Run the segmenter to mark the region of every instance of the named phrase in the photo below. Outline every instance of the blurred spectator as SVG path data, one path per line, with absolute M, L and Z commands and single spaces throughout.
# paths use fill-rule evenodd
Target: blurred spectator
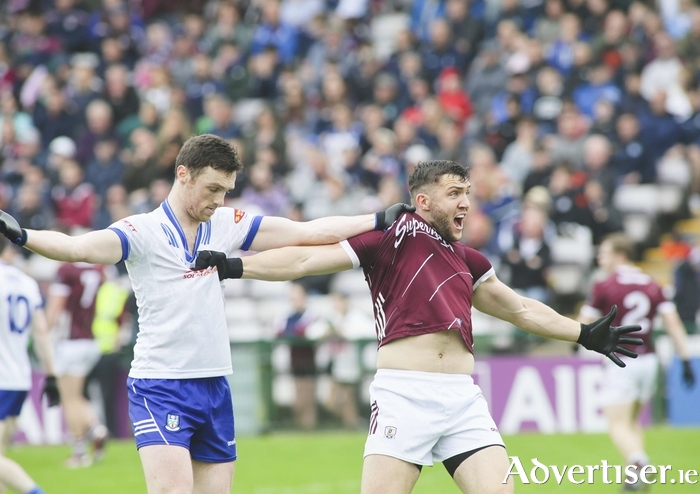
M 461 54 L 455 49 L 450 26 L 446 20 L 442 19 L 436 19 L 430 23 L 430 39 L 422 51 L 422 57 L 424 70 L 424 74 L 431 83 L 435 81 L 443 70 L 448 67 L 455 67 L 459 72 L 464 72 L 466 66 L 465 59 L 465 55 Z
M 621 97 L 621 90 L 613 83 L 611 69 L 604 64 L 600 63 L 595 65 L 590 69 L 588 82 L 578 87 L 573 94 L 573 98 L 575 102 L 582 114 L 590 118 L 594 117 L 594 109 L 595 105 L 598 101 L 603 99 L 609 101 L 615 105 L 619 104 Z
M 100 199 L 100 203 L 104 202 L 107 191 L 111 186 L 122 183 L 124 175 L 125 165 L 117 155 L 118 145 L 116 141 L 113 137 L 106 136 L 101 138 L 95 143 L 93 159 L 89 161 L 85 169 L 85 181 L 93 186 L 95 193 Z
M 131 133 L 130 139 L 133 149 L 128 152 L 124 153 L 126 167 L 124 173 L 124 178 L 123 183 L 129 193 L 139 189 L 147 189 L 154 179 L 161 177 L 161 171 L 158 166 L 158 147 L 156 138 L 154 134 L 145 128 L 138 128 Z
M 640 128 L 641 126 L 640 138 L 646 145 L 650 159 L 654 167 L 668 149 L 679 143 L 682 138 L 682 129 L 676 118 L 667 111 L 667 96 L 665 92 L 659 90 L 649 102 L 649 110 L 639 114 Z
M 92 186 L 84 181 L 84 175 L 81 167 L 76 161 L 68 160 L 63 163 L 59 171 L 59 184 L 52 188 L 51 195 L 55 211 L 56 223 L 62 227 L 68 229 L 76 227 L 87 228 L 92 227 L 92 219 L 96 204 L 96 198 Z
M 308 308 L 307 294 L 303 286 L 294 282 L 290 287 L 289 301 L 291 306 L 290 314 L 286 316 L 278 326 L 278 338 L 289 345 L 291 357 L 291 372 L 294 378 L 295 390 L 294 410 L 296 423 L 301 428 L 306 430 L 311 429 L 316 425 L 317 419 L 316 399 L 315 394 L 316 384 L 315 343 L 307 336 L 307 330 L 316 319 L 311 313 Z
M 533 104 L 532 116 L 536 119 L 542 134 L 550 134 L 556 131 L 556 126 L 557 118 L 561 112 L 563 105 L 563 98 L 564 90 L 562 77 L 556 70 L 547 66 L 538 71 L 535 80 L 535 87 L 536 95 Z
M 114 124 L 112 110 L 108 103 L 100 99 L 96 99 L 88 105 L 85 112 L 87 127 L 85 131 L 76 139 L 76 158 L 83 167 L 93 158 L 95 145 L 97 141 L 103 138 L 114 138 Z
M 612 159 L 614 168 L 616 173 L 624 183 L 653 183 L 656 173 L 654 165 L 649 158 L 644 141 L 640 139 L 640 128 L 638 118 L 633 113 L 623 113 L 618 118 L 616 124 L 616 151 Z
M 588 218 L 583 217 L 585 222 L 583 226 L 587 226 L 591 229 L 592 235 L 592 241 L 594 245 L 599 245 L 608 234 L 621 231 L 623 227 L 621 213 L 613 207 L 609 196 L 600 182 L 596 180 L 589 180 L 584 187 L 584 193 L 586 204 L 588 211 Z
M 586 174 L 587 180 L 595 180 L 600 183 L 607 197 L 612 197 L 616 182 L 616 173 L 611 164 L 612 150 L 610 141 L 605 137 L 597 133 L 586 138 L 584 146 L 584 170 Z
M 518 121 L 516 128 L 516 137 L 514 141 L 507 146 L 501 160 L 500 167 L 513 183 L 522 184 L 529 173 L 533 166 L 534 154 L 537 143 L 537 127 L 535 123 L 532 119 L 525 117 Z
M 206 54 L 195 54 L 191 59 L 192 69 L 192 73 L 184 86 L 187 99 L 186 104 L 187 112 L 192 119 L 196 119 L 202 116 L 204 112 L 204 101 L 206 97 L 215 93 L 222 93 L 224 88 L 221 81 L 217 80 L 212 76 L 211 64 L 211 60 Z
M 274 183 L 273 176 L 270 166 L 265 163 L 259 162 L 251 166 L 248 171 L 249 179 L 249 184 L 241 194 L 241 201 L 246 210 L 251 209 L 257 210 L 260 214 L 268 216 L 285 216 L 290 205 L 288 197 L 285 191 L 281 186 Z
M 470 63 L 476 56 L 484 36 L 483 24 L 480 19 L 475 18 L 470 9 L 472 2 L 463 0 L 446 0 L 445 7 L 446 18 L 450 26 L 455 48 L 461 59 L 465 61 L 465 69 L 468 68 Z M 466 71 L 462 69 L 462 74 Z
M 522 190 L 522 194 L 525 196 L 532 188 L 540 186 L 544 187 L 548 186 L 552 170 L 551 166 L 551 162 L 549 154 L 542 144 L 536 144 L 532 154 L 532 167 L 531 169 L 523 181 Z
M 256 30 L 254 34 L 251 46 L 251 53 L 258 56 L 263 50 L 269 46 L 273 46 L 276 48 L 280 62 L 284 64 L 292 62 L 295 57 L 298 44 L 298 32 L 296 28 L 282 22 L 280 18 L 280 0 L 262 0 L 262 21 Z
M 124 65 L 119 64 L 110 66 L 106 69 L 105 76 L 105 82 L 103 98 L 110 106 L 112 110 L 113 121 L 116 127 L 127 117 L 138 114 L 139 108 L 139 98 L 135 90 L 129 82 L 129 73 L 128 68 Z
M 241 20 L 241 15 L 240 8 L 235 1 L 223 1 L 218 4 L 215 18 L 215 22 L 206 30 L 204 37 L 205 42 L 209 49 L 210 54 L 216 53 L 224 43 L 232 43 L 244 51 L 250 46 L 253 34 L 249 25 Z
M 324 404 L 328 410 L 341 419 L 342 425 L 349 429 L 357 429 L 360 425 L 357 398 L 359 392 L 358 388 L 362 374 L 360 348 L 357 340 L 374 340 L 376 336 L 373 318 L 364 311 L 350 307 L 348 296 L 339 292 L 331 293 L 332 301 L 332 312 L 314 324 L 317 328 L 315 332 L 321 333 L 323 340 L 323 349 L 329 353 L 330 363 L 331 390 Z
M 557 133 L 553 135 L 544 142 L 546 146 L 553 162 L 567 161 L 572 164 L 577 168 L 583 168 L 583 156 L 584 144 L 586 137 L 586 127 L 584 122 L 580 115 L 575 111 L 571 110 L 566 110 L 561 113 L 557 120 Z
M 47 145 L 55 138 L 61 136 L 76 138 L 76 130 L 82 118 L 79 114 L 77 105 L 66 97 L 64 86 L 59 82 L 49 77 L 44 83 L 42 89 L 42 96 L 34 109 L 32 118 L 35 126 L 41 133 L 43 147 Z
M 475 108 L 478 114 L 483 117 L 490 109 L 492 99 L 498 94 L 505 89 L 508 79 L 508 75 L 504 68 L 501 64 L 499 59 L 497 46 L 487 42 L 484 46 L 472 67 L 466 80 L 466 89 L 475 105 Z
M 544 15 L 537 18 L 533 29 L 535 38 L 547 45 L 554 43 L 558 39 L 561 28 L 560 25 L 561 19 L 564 13 L 564 8 L 562 0 L 545 0 Z
M 697 320 L 698 312 L 700 309 L 700 249 L 696 246 L 691 251 L 687 258 L 680 263 L 677 267 L 674 274 L 675 296 L 673 300 L 683 323 L 688 334 L 694 334 L 698 332 Z
M 676 52 L 673 40 L 668 34 L 661 32 L 654 37 L 654 45 L 656 52 L 656 58 L 645 66 L 641 74 L 641 83 L 640 92 L 645 99 L 651 103 L 656 98 L 658 93 L 662 91 L 666 93 L 665 108 L 668 113 L 680 119 L 686 119 L 692 114 L 692 108 L 687 95 L 680 84 L 680 76 L 683 65 Z
M 472 103 L 469 97 L 461 88 L 459 73 L 454 67 L 448 67 L 441 72 L 437 85 L 437 99 L 448 117 L 452 119 L 457 125 L 460 132 L 473 112 L 472 107 Z
M 503 278 L 511 287 L 526 296 L 547 304 L 549 297 L 547 279 L 547 272 L 552 263 L 549 246 L 545 240 L 546 213 L 539 208 L 529 207 L 523 210 L 519 223 L 515 227 L 515 233 L 512 238 L 513 242 L 503 255 L 501 267 L 502 271 L 507 268 L 509 274 Z

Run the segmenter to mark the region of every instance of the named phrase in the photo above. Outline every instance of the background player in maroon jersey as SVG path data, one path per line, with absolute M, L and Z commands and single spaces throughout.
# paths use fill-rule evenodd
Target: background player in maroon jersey
M 421 467 L 441 460 L 463 493 L 486 494 L 513 493 L 513 482 L 504 483 L 510 465 L 504 445 L 481 392 L 470 376 L 474 368 L 471 307 L 505 320 L 533 334 L 580 343 L 624 366 L 614 351 L 634 358 L 635 353 L 619 343 L 641 343 L 625 334 L 638 330 L 640 326 L 609 327 L 616 311 L 587 326 L 560 315 L 540 302 L 522 297 L 498 280 L 488 260 L 481 253 L 459 244 L 469 206 L 469 169 L 450 161 L 420 162 L 408 181 L 415 213 L 401 215 L 388 230 L 363 234 L 334 245 L 273 250 L 241 259 L 210 251 L 200 252 L 197 267 L 216 266 L 222 279 L 240 277 L 270 280 L 283 280 L 362 267 L 373 298 L 378 345 L 377 373 L 370 389 L 372 411 L 362 476 L 362 494 L 409 494 L 418 479 Z
M 47 314 L 49 325 L 53 328 L 61 314 L 65 311 L 70 319 L 67 339 L 59 340 L 56 346 L 56 372 L 63 405 L 65 419 L 73 440 L 73 455 L 66 461 L 66 466 L 73 468 L 88 466 L 94 461 L 87 449 L 88 440 L 93 441 L 93 455 L 95 460 L 100 460 L 108 430 L 100 422 L 89 400 L 84 397 L 84 390 L 86 378 L 101 356 L 100 349 L 93 338 L 92 325 L 95 315 L 95 302 L 97 293 L 105 278 L 104 266 L 79 262 L 62 264 L 58 271 L 56 280 L 50 288 L 47 304 Z
M 659 364 L 655 354 L 652 336 L 653 322 L 658 313 L 683 362 L 683 381 L 691 388 L 694 384 L 695 378 L 690 364 L 685 330 L 674 304 L 666 299 L 660 287 L 653 279 L 631 263 L 633 244 L 623 233 L 608 235 L 601 244 L 598 255 L 598 264 L 608 277 L 595 284 L 586 303 L 581 309 L 579 321 L 590 322 L 611 309 L 615 304 L 620 308 L 612 324 L 637 324 L 642 328 L 637 334 L 644 342 L 635 349 L 640 355 L 637 360 L 624 359 L 629 367 L 622 372 L 616 366 L 606 365 L 603 393 L 604 397 L 604 412 L 609 424 L 609 433 L 613 442 L 629 465 L 646 466 L 650 461 L 644 449 L 643 430 L 638 418 L 643 406 L 652 397 L 655 387 Z M 626 490 L 637 490 L 644 485 L 640 482 L 638 486 L 625 484 Z

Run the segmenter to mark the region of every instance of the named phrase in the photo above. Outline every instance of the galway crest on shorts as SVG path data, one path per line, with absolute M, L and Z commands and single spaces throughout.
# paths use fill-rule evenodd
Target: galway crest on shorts
M 385 429 L 384 434 L 385 438 L 389 439 L 393 439 L 395 436 L 397 432 L 397 428 L 393 426 L 386 426 Z
M 165 429 L 171 432 L 175 432 L 180 430 L 180 416 L 173 414 L 167 414 L 166 421 Z

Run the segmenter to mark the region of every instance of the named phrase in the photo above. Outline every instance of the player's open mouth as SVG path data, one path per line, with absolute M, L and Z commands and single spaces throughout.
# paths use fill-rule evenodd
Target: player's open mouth
M 465 214 L 460 214 L 454 218 L 454 224 L 456 228 L 460 230 L 463 229 Z

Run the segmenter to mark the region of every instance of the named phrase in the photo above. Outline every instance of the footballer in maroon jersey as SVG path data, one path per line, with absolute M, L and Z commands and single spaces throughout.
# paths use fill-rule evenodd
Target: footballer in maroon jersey
M 624 234 L 618 233 L 607 236 L 600 245 L 598 256 L 598 264 L 608 277 L 595 284 L 588 300 L 581 310 L 579 319 L 585 322 L 594 320 L 614 306 L 618 305 L 618 312 L 612 324 L 637 324 L 642 328 L 637 334 L 644 343 L 636 348 L 640 356 L 636 360 L 624 359 L 629 367 L 623 370 L 611 365 L 605 367 L 601 401 L 608 424 L 611 439 L 630 466 L 640 469 L 651 463 L 644 448 L 643 429 L 639 422 L 640 414 L 644 404 L 650 400 L 654 392 L 657 379 L 659 364 L 654 352 L 652 336 L 652 325 L 658 313 L 683 362 L 683 378 L 686 385 L 692 387 L 695 379 L 689 360 L 685 330 L 674 304 L 666 299 L 659 285 L 648 275 L 631 263 L 633 244 Z M 645 487 L 639 478 L 635 484 L 625 484 L 625 490 L 636 491 Z
M 56 372 L 64 408 L 65 419 L 73 441 L 73 454 L 66 462 L 66 466 L 73 468 L 89 466 L 95 458 L 101 457 L 107 433 L 106 427 L 101 424 L 90 402 L 83 394 L 86 378 L 101 357 L 101 351 L 93 337 L 92 326 L 95 315 L 95 306 L 97 293 L 105 278 L 104 266 L 78 262 L 64 264 L 59 268 L 55 283 L 50 287 L 47 309 L 49 323 L 52 327 L 56 322 L 60 313 L 64 311 L 68 314 L 70 320 L 67 338 L 59 341 L 56 346 Z M 88 440 L 93 442 L 93 457 L 88 453 L 87 446 Z
M 51 294 L 64 299 L 63 308 L 70 316 L 70 322 L 69 339 L 93 339 L 92 324 L 95 314 L 95 302 L 97 293 L 105 278 L 103 265 L 99 265 L 83 263 L 65 263 L 58 269 L 56 281 L 50 288 Z
M 404 213 L 386 231 L 363 234 L 334 245 L 310 247 L 287 247 L 239 259 L 216 252 L 200 252 L 195 268 L 216 267 L 220 278 L 248 278 L 277 281 L 362 267 L 372 294 L 378 342 L 377 372 L 370 388 L 371 414 L 362 478 L 361 494 L 409 493 L 417 481 L 421 467 L 440 460 L 463 492 L 513 492 L 512 480 L 508 475 L 509 462 L 502 439 L 479 387 L 471 380 L 474 364 L 471 311 L 472 307 L 537 335 L 577 342 L 624 366 L 615 353 L 634 357 L 635 353 L 619 344 L 642 342 L 625 334 L 638 330 L 640 326 L 610 327 L 615 311 L 591 324 L 582 324 L 560 315 L 538 301 L 522 297 L 498 280 L 485 256 L 456 242 L 461 238 L 469 205 L 469 169 L 450 161 L 419 162 L 408 181 L 415 214 Z
M 485 279 L 494 274 L 492 266 L 484 255 L 457 242 L 447 243 L 436 230 L 418 214 L 403 214 L 386 232 L 370 232 L 352 238 L 341 243 L 352 260 L 354 267 L 362 266 L 371 291 L 374 308 L 377 337 L 380 346 L 398 338 L 440 331 L 450 328 L 459 329 L 467 347 L 471 352 L 473 344 L 471 321 L 471 299 L 473 290 Z

